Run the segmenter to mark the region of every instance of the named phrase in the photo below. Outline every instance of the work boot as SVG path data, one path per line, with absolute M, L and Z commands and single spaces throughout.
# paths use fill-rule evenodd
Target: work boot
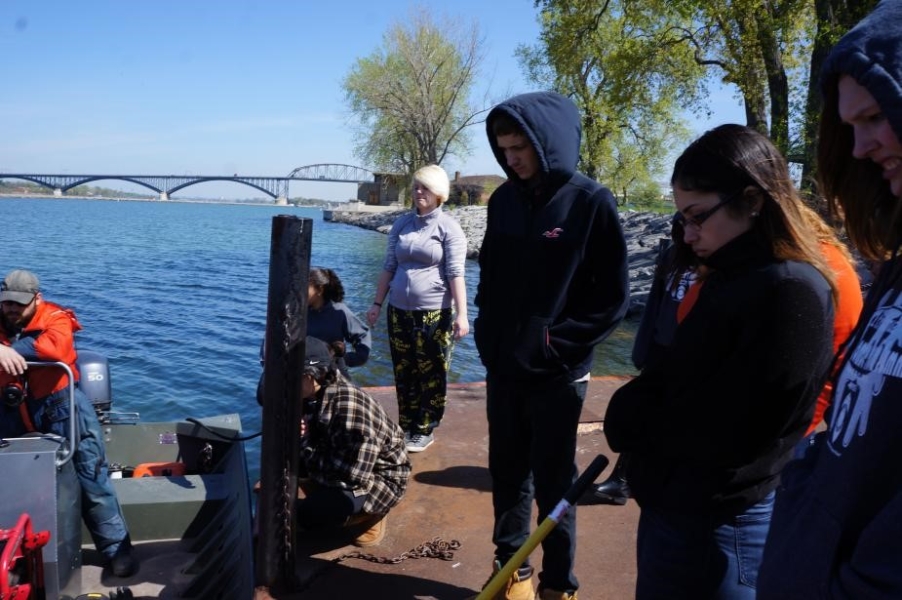
M 347 526 L 363 529 L 363 532 L 358 535 L 354 540 L 353 545 L 360 547 L 367 547 L 377 545 L 383 540 L 386 532 L 386 521 L 387 515 L 361 513 L 349 518 Z
M 531 566 L 519 568 L 490 600 L 534 600 L 534 591 L 531 580 L 534 570 Z M 483 587 L 485 588 L 497 572 L 501 570 L 502 566 L 499 560 L 495 560 L 493 564 L 493 570 L 492 575 Z M 478 594 L 467 599 L 469 600 L 475 600 L 478 596 Z
M 625 474 L 627 458 L 622 453 L 618 458 L 611 475 L 607 480 L 595 487 L 594 494 L 598 500 L 605 504 L 624 505 L 631 496 L 629 486 Z
M 577 600 L 577 592 L 570 593 L 551 589 L 540 589 L 535 596 L 535 600 Z
M 109 562 L 109 566 L 113 575 L 120 578 L 125 578 L 135 574 L 139 568 L 139 563 L 133 556 L 131 543 L 127 540 L 122 542 L 117 550 Z

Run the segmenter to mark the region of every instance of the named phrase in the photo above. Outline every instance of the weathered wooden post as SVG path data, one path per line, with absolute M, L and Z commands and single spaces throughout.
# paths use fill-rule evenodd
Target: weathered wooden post
M 297 497 L 297 481 L 301 411 L 301 377 L 305 347 L 308 279 L 312 240 L 312 219 L 280 215 L 273 218 L 271 240 L 269 283 L 264 351 L 265 361 L 263 380 L 263 414 L 261 456 L 261 482 L 258 499 L 258 536 L 255 568 L 256 586 L 289 591 L 297 586 L 295 544 L 295 521 L 294 504 Z

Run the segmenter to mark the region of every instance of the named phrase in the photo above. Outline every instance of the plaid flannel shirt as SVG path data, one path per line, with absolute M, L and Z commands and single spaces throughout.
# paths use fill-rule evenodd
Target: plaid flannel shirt
M 365 392 L 339 375 L 339 380 L 325 391 L 321 410 L 312 427 L 309 445 L 301 455 L 309 477 L 321 485 L 344 488 L 352 491 L 357 496 L 369 494 L 362 508 L 367 513 L 384 514 L 401 500 L 406 489 L 411 467 L 406 451 L 403 431 L 388 416 L 382 406 Z

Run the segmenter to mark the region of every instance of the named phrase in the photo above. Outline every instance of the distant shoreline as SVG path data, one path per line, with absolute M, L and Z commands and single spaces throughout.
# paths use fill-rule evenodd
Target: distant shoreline
M 158 198 L 140 198 L 112 196 L 88 196 L 72 195 L 56 196 L 52 194 L 20 194 L 0 193 L 0 198 L 34 199 L 73 200 L 126 201 L 144 202 L 165 204 L 170 203 L 181 203 L 204 204 L 253 206 L 290 208 L 308 208 L 322 210 L 329 210 L 327 206 L 289 203 L 285 205 L 278 205 L 273 203 L 231 200 L 180 199 L 159 200 Z

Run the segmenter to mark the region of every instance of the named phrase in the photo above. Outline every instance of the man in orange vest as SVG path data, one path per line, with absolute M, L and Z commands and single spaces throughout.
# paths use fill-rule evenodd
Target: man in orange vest
M 68 376 L 64 370 L 54 366 L 29 367 L 28 362 L 62 362 L 69 366 L 78 382 L 74 335 L 81 327 L 72 311 L 42 299 L 38 277 L 29 271 L 15 270 L 7 275 L 0 286 L 0 388 L 2 395 L 0 406 L 0 437 L 16 437 L 31 432 L 52 433 L 66 438 L 69 432 L 70 405 Z M 113 575 L 126 578 L 138 571 L 138 562 L 134 559 L 126 524 L 109 476 L 100 426 L 92 405 L 83 392 L 76 387 L 77 440 L 73 441 L 73 462 L 82 490 L 82 516 L 98 550 L 105 557 Z

